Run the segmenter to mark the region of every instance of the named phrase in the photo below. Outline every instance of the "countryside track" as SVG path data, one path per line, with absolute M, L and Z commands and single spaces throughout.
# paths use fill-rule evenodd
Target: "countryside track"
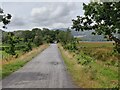
M 72 81 L 68 73 L 67 72 L 65 65 L 61 57 L 60 53 L 58 49 L 57 44 L 51 44 L 50 46 L 37 56 L 32 60 L 29 62 L 23 67 L 17 71 L 13 73 L 4 79 L 2 81 L 2 88 L 75 88 L 75 86 L 72 82 Z

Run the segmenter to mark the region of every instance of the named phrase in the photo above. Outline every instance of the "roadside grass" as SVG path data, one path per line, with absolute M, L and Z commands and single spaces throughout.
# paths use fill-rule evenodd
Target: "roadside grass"
M 8 60 L 13 57 L 13 56 L 7 53 L 3 50 L 0 50 L 0 53 L 2 57 L 1 56 L 0 60 Z M 17 50 L 15 51 L 18 56 L 19 56 L 24 53 L 23 52 L 22 50 L 21 50 Z M 3 45 L 1 46 L 0 47 L 0 48 L 5 47 L 7 46 Z
M 114 64 L 106 65 L 106 63 L 110 60 L 107 60 L 103 61 L 99 59 L 100 60 L 97 60 L 89 55 L 88 53 L 87 56 L 84 52 L 84 50 L 80 50 L 80 52 L 77 51 L 76 53 L 70 52 L 68 50 L 64 50 L 62 46 L 60 44 L 58 45 L 62 56 L 67 67 L 67 68 L 76 84 L 80 87 L 85 88 L 114 88 L 118 87 L 118 77 L 119 79 L 118 70 L 118 66 L 112 65 Z M 93 51 L 95 50 L 94 48 Z
M 43 44 L 45 45 L 41 45 L 40 47 L 35 48 L 31 51 L 24 54 L 17 58 L 9 58 L 12 60 L 4 61 L 3 59 L 2 66 L 2 73 L 0 77 L 2 78 L 0 79 L 2 79 L 9 75 L 15 71 L 19 69 L 25 65 L 25 64 L 31 60 L 41 52 L 49 46 L 48 44 Z
M 4 47 L 9 47 L 9 44 L 4 44 L 0 45 L 1 50 L 0 48 L 0 54 L 2 55 L 2 59 L 1 57 L 0 60 L 3 59 L 1 60 L 6 60 L 6 61 L 12 58 L 13 58 L 13 56 L 7 53 L 3 50 L 1 49 Z M 24 55 L 23 48 L 18 49 L 19 47 L 24 46 L 25 46 L 24 43 L 19 43 L 21 44 L 16 44 L 16 48 L 15 46 L 16 50 L 15 49 L 16 54 L 16 57 L 18 57 L 22 55 L 23 53 Z M 32 48 L 36 48 L 36 47 L 32 42 L 31 44 Z
M 12 63 L 8 64 L 2 66 L 2 77 L 1 75 L 2 79 L 9 75 L 20 68 L 24 66 L 24 64 L 28 61 L 17 60 Z
M 13 56 L 8 54 L 4 51 L 0 51 L 0 53 L 2 56 L 1 60 L 4 60 L 2 59 L 6 60 L 11 57 Z

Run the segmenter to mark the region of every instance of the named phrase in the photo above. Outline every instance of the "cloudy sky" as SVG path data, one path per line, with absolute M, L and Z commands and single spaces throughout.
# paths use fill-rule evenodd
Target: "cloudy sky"
M 19 30 L 24 29 L 31 29 L 35 27 L 43 28 L 44 27 L 52 29 L 55 28 L 67 28 L 71 26 L 72 25 L 72 21 L 71 20 L 75 18 L 79 15 L 83 15 L 84 10 L 83 12 L 82 6 L 83 2 L 2 2 L 0 5 L 4 10 L 5 13 L 10 13 L 12 15 L 12 19 L 10 24 L 7 26 L 9 31 Z M 87 3 L 90 0 L 87 0 L 83 1 Z

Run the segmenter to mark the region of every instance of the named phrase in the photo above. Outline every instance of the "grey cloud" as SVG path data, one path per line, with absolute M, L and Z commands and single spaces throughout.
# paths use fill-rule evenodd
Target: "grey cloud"
M 12 20 L 10 24 L 9 23 L 9 27 L 16 28 L 20 29 L 19 28 L 23 29 L 26 28 L 40 27 L 44 28 L 42 27 L 53 28 L 57 28 L 70 27 L 70 26 L 72 23 L 72 19 L 76 17 L 78 15 L 83 15 L 82 4 L 83 3 L 78 2 L 74 3 L 76 2 L 61 2 L 63 3 L 57 2 L 50 2 L 46 3 L 48 2 L 43 3 L 39 2 L 41 3 L 25 3 L 23 7 L 24 9 L 19 12 L 17 11 L 21 8 L 17 6 L 16 5 L 16 9 L 14 12 L 13 9 L 11 9 L 14 15 L 12 16 Z M 23 12 L 24 10 L 24 14 Z M 21 6 L 22 8 L 22 5 Z
M 60 26 L 64 25 L 68 26 L 68 23 L 70 23 L 74 15 L 76 16 L 75 14 L 79 12 L 80 12 L 80 9 L 82 12 L 82 3 L 72 3 L 68 2 L 70 3 L 47 3 L 44 5 L 40 7 L 34 8 L 33 8 L 31 12 L 32 22 L 38 24 L 36 25 L 45 26 L 51 26 L 55 27 L 56 24 L 56 27 L 60 25 Z
M 26 21 L 24 21 L 28 19 L 20 17 L 14 17 L 14 15 L 11 21 L 10 26 L 15 26 L 15 27 L 19 26 L 17 27 L 21 26 L 25 26 L 26 25 Z

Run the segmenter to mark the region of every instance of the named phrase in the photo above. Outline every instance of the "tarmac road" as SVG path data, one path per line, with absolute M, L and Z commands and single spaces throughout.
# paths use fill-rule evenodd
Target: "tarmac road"
M 75 88 L 75 85 L 73 84 L 71 79 L 68 73 L 67 72 L 65 65 L 61 57 L 60 53 L 58 49 L 57 44 L 51 44 L 51 45 L 36 57 L 32 60 L 29 62 L 23 67 L 17 71 L 13 73 L 9 76 L 2 80 L 2 88 Z

